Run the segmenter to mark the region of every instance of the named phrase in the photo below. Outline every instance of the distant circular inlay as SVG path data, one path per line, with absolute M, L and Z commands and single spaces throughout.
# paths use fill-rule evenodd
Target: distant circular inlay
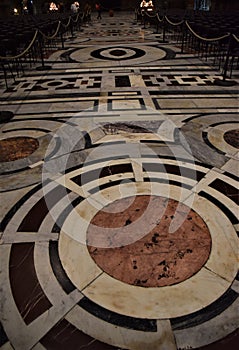
M 238 149 L 239 149 L 239 129 L 234 129 L 236 130 L 231 130 L 227 131 L 224 135 L 224 140 L 230 145 Z
M 20 159 L 25 158 L 32 154 L 39 146 L 39 142 L 35 139 L 30 137 L 14 137 L 6 139 L 0 140 L 0 162 L 7 162 L 14 161 Z
M 159 196 L 139 195 L 134 198 L 130 197 L 117 200 L 101 210 L 93 217 L 87 231 L 87 242 L 91 242 L 96 241 L 95 237 L 102 235 L 102 227 L 106 228 L 105 233 L 105 237 L 99 238 L 108 241 L 108 247 L 102 248 L 96 245 L 88 245 L 88 251 L 95 263 L 107 274 L 116 279 L 131 285 L 146 287 L 158 287 L 167 286 L 179 283 L 189 278 L 198 272 L 208 260 L 211 249 L 211 237 L 207 226 L 201 217 L 194 211 L 187 206 L 175 200 Z M 150 221 L 152 217 L 159 217 L 153 224 L 153 230 L 151 221 L 149 231 L 141 238 L 132 244 L 121 246 L 115 241 L 120 240 L 120 228 L 128 227 L 129 234 L 134 234 L 134 231 L 141 228 L 145 230 L 144 224 Z M 177 227 L 175 232 L 170 232 L 169 228 L 173 220 Z M 177 220 L 181 222 L 182 214 L 184 218 L 182 224 L 177 226 Z M 137 222 L 142 216 L 143 218 L 137 228 Z M 118 212 L 115 210 L 119 208 Z
M 116 56 L 123 56 L 125 54 L 125 50 L 115 49 L 117 50 L 112 50 L 110 51 L 111 55 Z
M 100 59 L 115 60 L 123 60 L 139 58 L 145 55 L 145 51 L 141 49 L 134 47 L 113 47 L 109 48 L 102 48 L 95 50 L 92 51 L 91 54 L 92 57 Z

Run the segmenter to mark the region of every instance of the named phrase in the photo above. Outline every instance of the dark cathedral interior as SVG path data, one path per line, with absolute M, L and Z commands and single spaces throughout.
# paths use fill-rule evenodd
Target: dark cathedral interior
M 71 0 L 0 0 L 0 350 L 237 350 L 239 342 L 239 275 L 238 271 L 239 243 L 238 196 L 239 159 L 239 2 L 234 0 Z

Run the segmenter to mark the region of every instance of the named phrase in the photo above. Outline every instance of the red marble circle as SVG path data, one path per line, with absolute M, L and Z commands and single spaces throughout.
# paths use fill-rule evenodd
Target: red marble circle
M 39 146 L 39 142 L 35 139 L 30 137 L 14 137 L 6 139 L 0 140 L 0 162 L 7 162 L 14 161 L 20 159 L 25 158 L 32 154 Z
M 157 196 L 139 195 L 139 196 L 120 199 L 112 203 L 95 215 L 88 228 L 87 233 L 88 251 L 95 263 L 105 272 L 114 278 L 131 285 L 146 287 L 160 287 L 176 284 L 189 278 L 199 271 L 209 258 L 211 247 L 211 237 L 207 226 L 201 217 L 194 211 L 187 206 L 175 200 Z M 121 231 L 124 236 L 126 225 L 128 235 L 135 235 L 135 230 L 144 231 L 138 240 L 128 245 L 119 246 Z M 88 244 L 93 242 L 97 243 L 96 237 L 109 243 L 106 248 L 96 244 Z M 175 232 L 171 232 L 170 226 L 173 222 L 176 228 Z M 101 238 L 103 229 L 105 227 L 105 237 Z M 149 225 L 149 231 L 145 230 L 146 225 Z M 115 212 L 118 206 L 119 211 Z
M 234 129 L 236 130 L 231 130 L 226 132 L 224 135 L 224 140 L 230 145 L 238 149 L 239 149 L 239 129 Z

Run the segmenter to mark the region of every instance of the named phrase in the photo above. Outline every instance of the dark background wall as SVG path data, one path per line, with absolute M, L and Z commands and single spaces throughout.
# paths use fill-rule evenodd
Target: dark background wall
M 140 0 L 101 0 L 103 8 L 107 9 L 111 8 L 124 10 L 127 9 L 134 9 L 140 2 Z M 153 0 L 155 5 L 158 7 L 190 9 L 194 8 L 194 0 Z M 234 10 L 239 10 L 239 0 L 211 0 L 211 10 L 227 10 L 225 11 Z M 0 17 L 6 16 L 13 15 L 13 8 L 16 7 L 20 12 L 22 0 L 0 0 Z M 36 14 L 42 12 L 42 4 L 47 0 L 32 0 L 34 5 L 34 10 Z M 53 0 L 57 3 L 62 3 L 66 6 L 64 7 L 69 9 L 70 5 L 74 0 Z M 82 8 L 87 2 L 91 4 L 93 9 L 95 4 L 96 0 L 78 0 Z

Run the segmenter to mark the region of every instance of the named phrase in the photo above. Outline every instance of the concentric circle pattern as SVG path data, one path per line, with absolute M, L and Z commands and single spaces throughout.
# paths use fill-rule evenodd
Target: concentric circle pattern
M 105 49 L 105 48 L 92 51 L 90 56 L 101 59 L 118 60 L 125 60 L 130 59 L 139 58 L 145 55 L 145 51 L 141 49 L 137 48 L 118 47 L 114 47 L 116 48 L 110 48 Z

